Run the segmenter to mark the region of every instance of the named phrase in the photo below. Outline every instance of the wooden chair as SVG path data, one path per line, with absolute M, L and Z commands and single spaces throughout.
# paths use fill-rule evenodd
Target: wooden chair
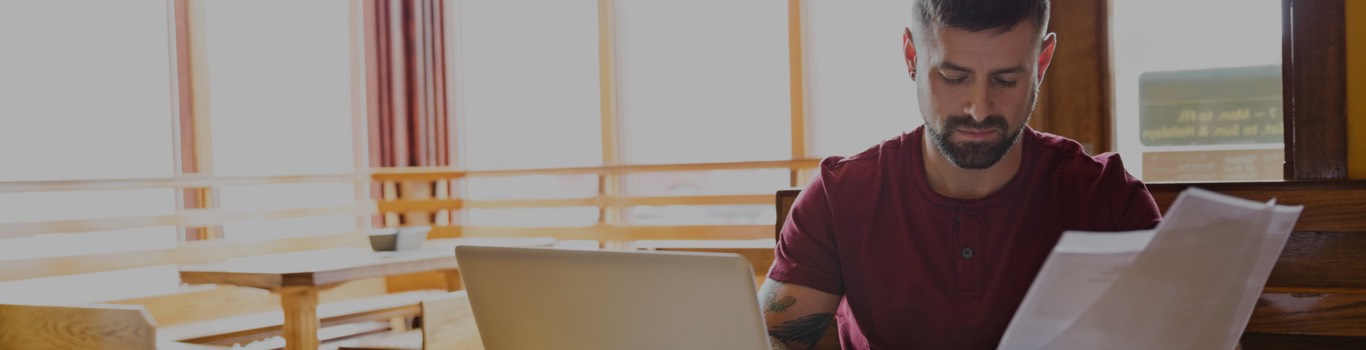
M 420 329 L 403 332 L 397 332 L 352 340 L 337 343 L 339 350 L 376 350 L 419 349 L 482 350 L 483 346 L 475 323 L 466 292 L 458 290 L 421 301 L 422 312 Z
M 1278 349 L 1366 349 L 1366 257 L 1366 201 L 1366 181 L 1308 181 L 1178 184 L 1148 184 L 1149 189 L 1164 213 L 1182 190 L 1194 186 L 1250 200 L 1265 201 L 1276 197 L 1279 204 L 1304 205 L 1304 209 L 1268 280 L 1240 342 L 1245 350 Z M 777 192 L 778 224 L 779 230 L 800 190 L 782 190 Z M 823 340 L 833 337 L 828 332 Z
M 143 350 L 194 349 L 229 349 L 224 347 L 172 342 L 158 342 L 155 322 L 144 307 L 135 305 L 36 306 L 32 305 L 10 305 L 0 304 L 0 349 L 56 350 L 73 349 Z

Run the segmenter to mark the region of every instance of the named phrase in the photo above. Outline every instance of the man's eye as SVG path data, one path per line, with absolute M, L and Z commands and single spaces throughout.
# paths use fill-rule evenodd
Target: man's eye
M 965 83 L 968 77 L 960 77 L 946 76 L 942 76 L 945 82 L 951 85 L 959 85 Z
M 1003 87 L 1008 87 L 1006 88 L 1015 87 L 1018 83 L 1018 81 L 1014 80 L 999 79 L 995 79 L 997 84 Z

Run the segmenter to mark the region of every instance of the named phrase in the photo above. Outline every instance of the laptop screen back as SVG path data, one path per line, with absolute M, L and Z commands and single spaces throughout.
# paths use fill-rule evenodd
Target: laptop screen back
M 457 246 L 456 256 L 478 328 L 486 349 L 769 349 L 750 263 L 739 255 L 707 253 L 592 251 L 472 246 Z

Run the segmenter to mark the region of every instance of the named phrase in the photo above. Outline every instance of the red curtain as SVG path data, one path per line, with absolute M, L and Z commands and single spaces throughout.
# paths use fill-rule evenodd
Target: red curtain
M 448 108 L 446 96 L 446 81 L 443 4 L 441 0 L 372 0 L 367 2 L 366 15 L 366 43 L 370 167 L 451 166 Z
M 443 0 L 367 0 L 365 7 L 367 94 L 367 115 L 369 130 L 369 168 L 427 166 L 452 166 L 445 62 Z M 446 181 L 437 183 L 423 182 L 407 182 L 386 188 L 381 184 L 372 184 L 372 198 L 384 198 L 386 193 L 410 199 L 449 198 L 453 193 L 453 183 Z M 446 224 L 459 219 L 451 213 L 411 212 L 374 218 L 376 226 Z

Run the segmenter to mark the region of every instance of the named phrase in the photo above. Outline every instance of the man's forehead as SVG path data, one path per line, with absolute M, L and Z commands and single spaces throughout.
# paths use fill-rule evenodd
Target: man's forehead
M 975 32 L 951 27 L 941 27 L 922 32 L 923 37 L 916 38 L 917 51 L 927 62 L 937 66 L 947 62 L 952 64 L 949 68 L 960 70 L 978 70 L 989 71 L 1007 68 L 1031 61 L 1038 54 L 1042 41 L 1040 34 L 1027 23 L 1022 23 L 1008 30 L 990 29 Z

